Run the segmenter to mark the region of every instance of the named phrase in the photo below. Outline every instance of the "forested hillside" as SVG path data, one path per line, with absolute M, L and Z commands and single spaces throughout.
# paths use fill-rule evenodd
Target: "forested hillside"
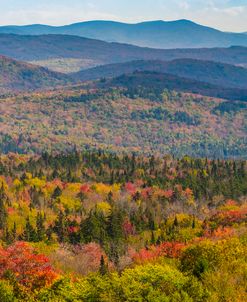
M 219 86 L 205 82 L 203 82 L 184 77 L 181 77 L 169 74 L 159 72 L 149 71 L 138 71 L 128 74 L 124 74 L 118 77 L 116 77 L 107 81 L 101 81 L 99 87 L 122 87 L 126 88 L 133 93 L 139 90 L 150 90 L 159 95 L 165 89 L 171 90 L 175 90 L 179 92 L 186 92 L 208 96 L 226 99 L 234 101 L 247 101 L 247 88 L 239 89 L 235 88 L 231 88 Z M 211 79 L 213 82 L 213 77 Z
M 123 86 L 129 89 L 135 89 L 139 86 L 148 87 L 152 90 L 156 90 L 156 93 L 161 93 L 164 89 L 195 93 L 203 95 L 223 98 L 231 100 L 236 100 L 247 101 L 247 90 L 246 86 L 247 78 L 247 69 L 227 64 L 213 62 L 188 59 L 180 59 L 168 62 L 158 61 L 135 61 L 124 63 L 107 65 L 81 71 L 77 73 L 67 74 L 50 71 L 49 69 L 40 67 L 36 65 L 14 60 L 8 57 L 0 56 L 0 94 L 8 93 L 25 92 L 40 90 L 47 90 L 52 87 L 71 85 L 91 80 L 103 79 L 98 86 L 106 88 L 118 86 Z M 104 77 L 108 78 L 113 76 L 113 79 L 104 82 Z M 91 86 L 97 86 L 97 82 L 90 85 Z
M 187 156 L 179 160 L 167 155 L 160 157 L 110 153 L 100 150 L 93 152 L 85 151 L 81 153 L 75 150 L 69 154 L 52 156 L 45 152 L 40 156 L 20 155 L 16 154 L 0 155 L 0 290 L 1 302 L 14 301 L 44 301 L 48 302 L 79 301 L 131 302 L 136 301 L 196 301 L 200 302 L 225 301 L 241 302 L 246 300 L 246 223 L 247 161 L 192 159 Z
M 177 156 L 189 155 L 198 157 L 207 156 L 211 158 L 239 158 L 246 157 L 246 102 L 232 101 L 173 91 L 163 89 L 163 81 L 151 81 L 147 76 L 144 81 L 137 82 L 136 78 L 131 82 L 127 76 L 116 80 L 117 84 L 128 83 L 126 87 L 119 87 L 109 86 L 108 82 L 102 81 L 96 84 L 107 88 L 95 88 L 95 82 L 91 88 L 87 86 L 78 86 L 51 91 L 20 95 L 12 97 L 2 97 L 0 104 L 0 150 L 5 153 L 11 152 L 30 153 L 40 153 L 45 150 L 50 151 L 68 151 L 73 149 L 75 145 L 79 148 L 105 148 L 118 151 L 130 151 L 143 152 L 147 154 L 154 152 L 161 154 L 173 153 Z
M 216 85 L 223 87 L 234 88 L 240 88 L 247 89 L 247 70 L 246 68 L 210 61 L 206 61 L 190 59 L 176 59 L 178 60 L 166 61 L 158 61 L 154 60 L 148 61 L 141 60 L 122 63 L 112 64 L 100 66 L 90 69 L 83 70 L 77 73 L 74 73 L 72 76 L 81 81 L 113 77 L 119 76 L 123 74 L 129 74 L 138 71 L 155 71 L 155 72 L 171 74 L 181 77 L 187 78 Z
M 63 74 L 57 73 L 44 68 L 11 59 L 0 55 L 0 94 L 7 92 L 16 92 L 34 90 L 56 86 L 60 85 L 64 85 L 67 83 L 72 82 L 71 79 Z

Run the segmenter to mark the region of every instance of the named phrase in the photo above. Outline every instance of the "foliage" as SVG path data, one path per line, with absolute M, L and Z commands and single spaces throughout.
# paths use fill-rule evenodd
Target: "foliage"
M 10 280 L 18 285 L 22 286 L 26 289 L 32 291 L 36 289 L 39 289 L 52 283 L 57 277 L 56 273 L 51 266 L 49 262 L 48 258 L 42 255 L 35 254 L 33 250 L 27 243 L 21 242 L 17 242 L 12 245 L 6 248 L 0 248 L 0 279 Z
M 25 94 L 1 99 L 0 109 L 1 113 L 0 126 L 0 151 L 4 153 L 12 152 L 27 153 L 41 153 L 45 150 L 49 152 L 62 152 L 73 151 L 76 145 L 77 150 L 99 148 L 114 151 L 135 152 L 149 154 L 154 152 L 160 155 L 169 153 L 179 157 L 186 155 L 197 157 L 222 158 L 246 158 L 246 131 L 245 102 L 235 102 L 230 105 L 239 110 L 218 114 L 227 102 L 216 98 L 210 98 L 188 93 L 179 93 L 175 91 L 148 85 L 133 86 L 133 91 L 128 87 L 118 87 L 112 86 L 100 88 L 91 85 L 83 87 L 77 86 L 53 91 Z M 25 110 L 28 105 L 29 111 Z
M 32 302 L 49 301 L 61 302 L 66 301 L 172 301 L 241 302 L 246 300 L 246 200 L 247 186 L 246 160 L 224 160 L 194 159 L 186 156 L 178 160 L 171 156 L 145 156 L 137 154 L 118 154 L 100 150 L 79 152 L 75 149 L 72 153 L 62 154 L 21 155 L 12 153 L 0 156 L 0 239 L 2 245 L 0 249 L 0 294 L 3 301 L 28 301 Z

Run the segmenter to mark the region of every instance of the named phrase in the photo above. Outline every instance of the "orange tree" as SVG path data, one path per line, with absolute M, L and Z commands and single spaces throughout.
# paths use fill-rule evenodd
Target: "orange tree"
M 17 242 L 5 248 L 0 247 L 0 278 L 3 279 L 10 280 L 11 283 L 21 286 L 23 289 L 32 291 L 49 285 L 59 276 L 52 267 L 47 257 L 43 255 L 37 254 L 33 248 L 28 244 L 24 242 Z

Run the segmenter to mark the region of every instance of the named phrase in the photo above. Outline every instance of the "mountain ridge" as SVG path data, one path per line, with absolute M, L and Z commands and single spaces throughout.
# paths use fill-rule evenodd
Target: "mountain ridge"
M 97 87 L 109 89 L 115 87 L 127 89 L 132 96 L 134 96 L 139 93 L 140 90 L 145 92 L 142 96 L 146 96 L 146 94 L 149 96 L 153 94 L 155 95 L 160 94 L 166 89 L 184 93 L 190 93 L 204 96 L 230 100 L 231 101 L 240 101 L 247 102 L 247 89 L 242 89 L 230 88 L 218 86 L 213 84 L 179 76 L 171 74 L 159 72 L 151 71 L 137 71 L 127 74 L 123 74 L 117 77 L 112 78 L 98 82 Z
M 63 35 L 48 35 L 34 36 L 10 34 L 0 34 L 0 54 L 19 60 L 30 62 L 43 66 L 43 60 L 60 59 L 67 60 L 69 59 L 90 60 L 90 65 L 86 64 L 86 68 L 93 67 L 100 65 L 138 60 L 157 60 L 168 61 L 180 58 L 187 58 L 214 61 L 236 65 L 247 66 L 247 47 L 236 46 L 227 48 L 214 48 L 210 49 L 206 48 L 198 49 L 173 49 L 167 50 L 159 49 L 143 48 L 131 45 L 118 43 L 112 43 L 75 36 Z M 49 64 L 44 64 L 45 67 L 49 67 Z
M 203 61 L 195 59 L 188 59 L 182 58 L 170 61 L 152 60 L 147 61 L 143 60 L 112 64 L 100 66 L 84 70 L 70 75 L 74 77 L 74 78 L 82 80 L 94 80 L 102 78 L 106 78 L 119 76 L 122 74 L 130 73 L 136 71 L 153 71 L 171 74 L 178 76 L 192 79 L 217 85 L 234 88 L 247 88 L 247 69 L 242 67 L 233 66 L 233 65 L 209 61 Z
M 140 86 L 158 90 L 162 90 L 166 89 L 199 94 L 209 96 L 234 100 L 247 101 L 247 90 L 245 84 L 245 79 L 247 79 L 247 70 L 243 68 L 211 62 L 206 63 L 202 61 L 181 59 L 169 62 L 155 61 L 137 61 L 113 66 L 102 66 L 101 69 L 107 68 L 111 70 L 110 79 L 106 80 L 86 83 L 89 88 L 94 86 L 105 87 L 123 86 L 128 88 L 135 89 Z M 90 80 L 96 80 L 89 77 L 91 70 L 76 74 L 70 74 L 68 75 L 51 71 L 48 69 L 27 63 L 14 60 L 8 57 L 0 56 L 0 93 L 4 94 L 8 92 L 24 92 L 41 90 L 43 89 L 48 90 L 55 87 L 60 88 L 64 85 L 80 85 Z M 114 74 L 114 68 L 119 71 Z M 123 65 L 123 68 L 118 67 Z
M 224 47 L 235 45 L 247 46 L 247 36 L 243 33 L 233 33 L 225 32 L 206 26 L 201 25 L 186 19 L 171 21 L 164 21 L 160 20 L 154 21 L 148 21 L 137 23 L 128 23 L 113 21 L 108 21 L 100 20 L 80 22 L 61 26 L 52 26 L 40 24 L 27 25 L 23 26 L 4 26 L 0 27 L 0 33 L 9 33 L 34 35 L 47 34 L 65 34 L 81 36 L 89 38 L 103 40 L 109 42 L 113 42 L 126 43 L 139 46 L 146 47 L 169 49 L 174 48 Z

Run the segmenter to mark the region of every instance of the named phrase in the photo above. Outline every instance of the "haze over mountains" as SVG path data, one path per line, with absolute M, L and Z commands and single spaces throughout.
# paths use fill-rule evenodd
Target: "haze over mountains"
M 137 71 L 155 71 L 161 73 L 165 73 L 187 78 L 193 79 L 198 81 L 205 82 L 224 87 L 246 88 L 247 84 L 247 69 L 245 68 L 235 66 L 211 61 L 206 61 L 191 59 L 178 59 L 170 61 L 150 60 L 140 60 L 128 62 L 105 65 L 96 67 L 91 69 L 83 70 L 77 73 L 72 76 L 81 81 L 94 80 L 101 78 L 115 77 L 124 74 L 128 74 Z
M 247 48 L 238 46 L 226 48 L 181 49 L 169 49 L 169 50 L 145 48 L 125 44 L 115 43 L 111 43 L 74 36 L 64 35 L 47 35 L 35 36 L 7 34 L 0 34 L 0 54 L 16 59 L 30 62 L 47 67 L 56 71 L 72 72 L 87 68 L 93 67 L 100 65 L 138 60 L 157 60 L 168 61 L 181 58 L 188 58 L 202 60 L 213 61 L 243 66 L 247 66 Z
M 175 21 L 158 21 L 144 22 L 135 24 L 131 24 L 109 21 L 92 21 L 84 22 L 63 26 L 53 26 L 34 24 L 36 25 L 18 26 L 6 26 L 0 27 L 0 33 L 11 33 L 25 35 L 58 34 L 73 35 L 102 40 L 110 42 L 115 42 L 126 43 L 146 47 L 170 49 L 171 48 L 192 48 L 215 47 L 227 47 L 235 45 L 242 46 L 247 46 L 247 36 L 243 33 L 232 33 L 224 32 L 208 27 L 197 24 L 188 20 L 179 20 Z
M 50 142 L 59 142 L 57 148 L 61 151 L 65 151 L 67 145 L 79 144 L 88 147 L 94 144 L 114 149 L 119 148 L 167 151 L 178 154 L 199 154 L 205 156 L 244 156 L 246 147 L 247 69 L 247 44 L 241 43 L 247 39 L 247 34 L 236 34 L 224 33 L 183 20 L 176 22 L 152 22 L 130 25 L 113 22 L 89 22 L 61 27 L 33 26 L 0 28 L 0 108 L 4 109 L 0 134 L 0 150 L 35 150 L 41 151 L 48 133 Z M 26 138 L 19 137 L 19 129 L 26 129 Z M 43 124 L 46 120 L 47 130 L 36 124 L 36 118 Z M 135 135 L 129 139 L 124 136 L 130 132 Z M 27 106 L 31 106 L 35 111 L 26 110 Z M 13 116 L 15 121 L 16 126 L 13 133 Z M 137 44 L 160 48 L 141 47 Z M 30 147 L 21 148 L 22 142 Z M 119 137 L 124 137 L 123 141 L 119 144 Z M 184 48 L 162 49 L 171 47 L 182 47 Z M 10 101 L 12 105 L 11 115 L 9 109 Z M 119 128 L 116 136 L 116 124 Z M 35 129 L 31 136 L 30 129 Z M 207 46 L 222 46 L 211 48 Z M 146 143 L 142 144 L 145 136 Z
M 54 87 L 61 87 L 65 85 L 77 85 L 84 81 L 89 80 L 91 74 L 95 79 L 99 79 L 104 72 L 104 67 L 106 72 L 111 70 L 110 77 L 111 79 L 93 83 L 89 83 L 84 87 L 96 87 L 100 89 L 111 89 L 115 87 L 123 87 L 134 92 L 137 87 L 142 87 L 151 91 L 157 91 L 160 93 L 166 89 L 197 94 L 236 101 L 247 101 L 247 91 L 245 83 L 247 70 L 229 65 L 217 64 L 212 62 L 208 62 L 207 73 L 203 76 L 204 65 L 201 61 L 179 60 L 170 62 L 152 61 L 140 61 L 99 67 L 91 70 L 86 70 L 75 74 L 67 75 L 50 71 L 48 69 L 25 63 L 4 57 L 0 57 L 0 94 L 15 92 L 26 92 L 40 90 L 48 90 Z M 225 70 L 221 77 L 219 70 Z M 119 73 L 122 76 L 116 77 Z M 214 77 L 216 79 L 214 84 L 213 82 Z M 113 70 L 118 70 L 115 74 Z
M 217 33 L 219 42 L 223 34 L 229 37 L 238 37 L 247 35 L 223 33 L 185 20 L 170 22 L 145 22 L 137 24 L 125 24 L 117 22 L 99 21 L 86 22 L 60 27 L 52 27 L 40 25 L 0 27 L 0 32 L 10 32 L 0 34 L 0 63 L 2 67 L 0 71 L 1 80 L 0 87 L 2 92 L 13 90 L 18 91 L 45 89 L 59 85 L 74 84 L 91 80 L 98 80 L 102 78 L 114 78 L 111 83 L 118 83 L 120 75 L 127 75 L 128 79 L 136 83 L 141 80 L 145 83 L 148 78 L 154 86 L 182 91 L 197 93 L 234 100 L 247 100 L 247 68 L 247 47 L 241 46 L 206 48 L 187 48 L 186 36 L 190 38 L 196 43 L 207 37 L 214 37 Z M 146 39 L 151 37 L 156 41 L 162 41 L 161 34 L 168 41 L 168 33 L 172 33 L 173 41 L 179 41 L 184 48 L 168 49 L 158 49 L 113 42 L 107 42 L 102 40 L 130 42 L 121 40 L 127 32 L 132 34 L 128 35 L 134 44 L 141 44 L 136 42 L 145 34 Z M 80 35 L 89 36 L 100 40 L 82 37 Z M 183 33 L 183 38 L 178 38 L 179 33 Z M 200 33 L 200 38 L 195 38 Z M 136 71 L 140 72 L 137 77 Z

